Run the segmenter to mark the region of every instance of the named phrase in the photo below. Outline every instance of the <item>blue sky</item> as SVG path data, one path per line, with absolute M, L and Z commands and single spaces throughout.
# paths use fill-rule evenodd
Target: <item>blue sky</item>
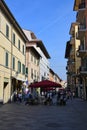
M 66 67 L 67 63 L 65 62 L 68 61 L 64 58 L 65 54 L 66 43 L 70 38 L 69 32 L 71 24 L 71 23 L 76 21 L 76 12 L 73 11 L 74 0 L 64 0 L 64 4 L 62 0 L 5 0 L 6 3 L 9 8 L 19 24 L 22 28 L 30 30 L 34 32 L 37 37 L 37 38 L 42 40 L 47 50 L 51 57 L 50 62 L 50 66 L 54 71 L 54 72 L 58 74 L 61 79 L 66 80 Z

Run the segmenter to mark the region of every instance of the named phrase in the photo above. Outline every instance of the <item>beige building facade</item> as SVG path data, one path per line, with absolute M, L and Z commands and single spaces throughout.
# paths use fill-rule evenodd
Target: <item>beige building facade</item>
M 50 67 L 49 72 L 49 80 L 54 82 L 54 77 L 55 73 L 54 72 Z
M 34 82 L 37 81 L 41 81 L 49 78 L 49 63 L 48 58 L 50 58 L 50 57 L 42 41 L 38 39 L 37 39 L 35 35 L 32 31 L 23 29 L 23 30 L 29 41 L 26 45 L 26 50 L 27 48 L 26 55 L 26 59 L 27 57 L 26 62 L 26 66 L 30 66 L 28 68 L 29 73 L 28 74 L 28 78 L 29 84 Z M 33 51 L 31 50 L 33 47 Z
M 79 25 L 79 29 L 77 35 L 77 39 L 81 40 L 80 41 L 80 45 L 78 51 L 78 55 L 81 59 L 81 67 L 79 69 L 79 77 L 80 75 L 79 79 L 81 86 L 82 90 L 83 88 L 82 98 L 86 99 L 87 101 L 87 0 L 75 0 L 74 5 L 74 6 L 73 10 L 76 11 L 77 11 L 76 20 L 77 23 L 78 21 Z
M 70 36 L 70 41 L 67 42 L 66 49 L 65 58 L 66 58 L 68 59 L 67 64 L 67 68 L 66 66 L 67 72 L 67 82 L 68 80 L 67 84 L 68 88 L 72 91 L 75 91 L 77 95 L 78 93 L 78 95 L 80 94 L 80 90 L 79 90 L 80 88 L 78 78 L 78 71 L 81 64 L 81 59 L 82 58 L 78 57 L 77 53 L 78 54 L 77 52 L 79 48 L 80 42 L 81 41 L 76 38 L 78 31 L 78 23 L 74 22 L 76 23 L 72 23 L 70 28 L 70 32 L 69 33 L 71 37 Z
M 35 37 L 34 33 L 30 32 L 32 31 L 27 30 L 23 30 L 29 41 L 29 42 L 26 43 L 26 67 L 28 71 L 27 74 L 27 78 L 29 85 L 32 83 L 40 81 L 40 76 L 39 78 L 40 72 L 40 65 L 39 64 L 41 56 L 38 52 L 37 49 L 37 45 L 36 41 L 31 40 L 34 39 L 36 39 L 36 35 Z
M 37 51 L 31 43 L 30 47 L 29 45 L 26 45 L 26 66 L 28 69 L 28 78 L 29 84 L 36 82 L 40 81 L 39 80 L 40 70 L 39 64 L 40 58 L 41 57 L 39 53 Z
M 25 81 L 25 54 L 26 44 L 27 39 L 25 35 L 17 22 L 10 11 L 7 6 L 3 0 L 0 0 L 0 101 L 4 103 L 6 103 L 11 100 L 13 93 L 20 86 L 23 81 Z
M 57 83 L 61 84 L 61 80 L 59 76 L 50 68 L 49 71 L 49 80 Z

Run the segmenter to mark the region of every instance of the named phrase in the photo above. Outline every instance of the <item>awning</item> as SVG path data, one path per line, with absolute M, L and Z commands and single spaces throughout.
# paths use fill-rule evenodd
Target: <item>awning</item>
M 12 76 L 14 78 L 19 81 L 26 82 L 26 79 L 18 77 Z

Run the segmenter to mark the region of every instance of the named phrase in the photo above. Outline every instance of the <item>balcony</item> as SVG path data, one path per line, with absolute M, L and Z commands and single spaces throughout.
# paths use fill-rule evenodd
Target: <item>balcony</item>
M 82 65 L 79 69 L 80 74 L 87 74 L 87 67 L 82 67 Z
M 78 33 L 76 33 L 76 38 L 78 39 L 82 39 L 80 38 L 84 37 L 86 30 L 86 25 L 84 24 L 80 24 L 78 28 Z
M 73 72 L 69 71 L 71 72 L 67 71 L 66 74 L 70 76 L 75 76 L 76 74 L 77 73 Z
M 79 27 L 79 31 L 85 31 L 86 29 L 86 24 L 84 23 L 82 24 L 80 24 Z
M 79 48 L 78 52 L 79 50 L 79 56 L 82 57 L 86 56 L 87 54 L 87 49 L 84 49 L 86 48 L 82 45 L 80 45 Z
M 79 10 L 77 13 L 76 17 L 76 21 L 77 23 L 81 23 L 83 16 L 85 17 L 85 14 L 86 10 Z
M 81 2 L 83 3 L 80 3 L 78 9 L 79 7 L 79 10 L 85 9 L 86 7 L 86 6 L 85 2 Z
M 78 57 L 82 57 L 87 56 L 87 48 L 86 50 L 84 45 L 80 45 L 79 48 L 78 53 Z
M 67 65 L 69 65 L 75 62 L 75 59 L 70 59 L 67 61 Z

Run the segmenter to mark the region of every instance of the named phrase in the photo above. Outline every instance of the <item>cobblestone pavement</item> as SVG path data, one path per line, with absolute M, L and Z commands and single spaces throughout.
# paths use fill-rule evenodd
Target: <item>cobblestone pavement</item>
M 31 106 L 27 105 L 25 107 L 24 103 L 15 103 L 7 104 L 0 106 L 0 130 L 87 130 L 87 101 L 84 101 L 80 99 L 73 99 L 72 101 L 70 100 L 69 99 L 66 105 L 67 106 L 62 106 L 54 105 L 50 106 L 40 105 L 35 105 Z

